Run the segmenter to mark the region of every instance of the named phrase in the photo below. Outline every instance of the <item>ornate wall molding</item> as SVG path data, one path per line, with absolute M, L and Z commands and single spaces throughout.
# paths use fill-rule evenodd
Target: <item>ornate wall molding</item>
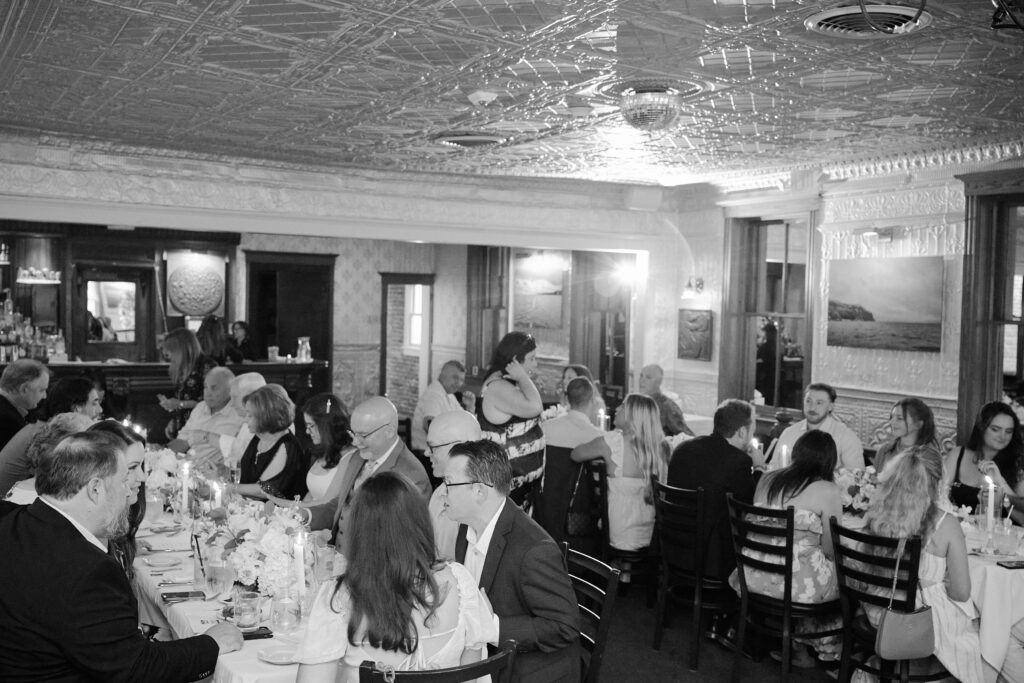
M 964 146 L 958 147 L 954 146 L 943 149 L 875 158 L 845 163 L 822 165 L 822 171 L 833 180 L 843 180 L 902 174 L 937 168 L 981 164 L 988 164 L 1018 159 L 1024 155 L 1024 141 L 1018 140 L 1006 142 L 994 142 L 989 144 Z

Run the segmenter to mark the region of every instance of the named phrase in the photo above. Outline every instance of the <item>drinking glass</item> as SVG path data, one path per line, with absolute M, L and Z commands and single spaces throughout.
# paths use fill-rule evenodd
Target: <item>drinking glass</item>
M 1012 555 L 1016 554 L 1018 545 L 1018 539 L 1015 533 L 1011 530 L 1009 531 L 1001 529 L 997 525 L 997 529 L 994 533 L 993 540 L 996 553 L 1000 555 Z
M 147 491 L 146 496 L 146 506 L 144 520 L 148 525 L 152 525 L 156 520 L 160 518 L 164 510 L 164 496 L 158 492 L 153 492 Z
M 233 613 L 236 627 L 243 632 L 250 632 L 257 629 L 259 622 L 259 605 L 260 595 L 256 592 L 244 591 L 239 593 L 235 596 Z
M 233 586 L 235 579 L 235 573 L 234 569 L 226 560 L 220 559 L 214 559 L 207 564 L 207 584 L 212 597 L 228 592 Z
M 272 606 L 271 619 L 271 627 L 274 632 L 284 634 L 289 634 L 295 631 L 299 626 L 301 619 L 301 609 L 299 603 L 290 597 L 275 598 Z

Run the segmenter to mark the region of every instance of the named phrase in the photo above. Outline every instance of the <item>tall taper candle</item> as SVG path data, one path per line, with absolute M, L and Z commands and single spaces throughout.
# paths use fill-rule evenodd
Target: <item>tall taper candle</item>
M 181 464 L 182 477 L 181 488 L 181 506 L 183 518 L 191 516 L 188 505 L 189 501 L 189 479 L 190 463 L 186 461 Z
M 994 532 L 995 509 L 995 486 L 994 482 L 990 476 L 985 475 L 984 479 L 988 490 L 987 511 L 987 515 L 986 519 L 987 525 L 987 533 L 990 537 Z
M 296 535 L 293 559 L 297 584 L 297 601 L 301 606 L 303 603 L 305 588 L 305 531 L 299 531 Z

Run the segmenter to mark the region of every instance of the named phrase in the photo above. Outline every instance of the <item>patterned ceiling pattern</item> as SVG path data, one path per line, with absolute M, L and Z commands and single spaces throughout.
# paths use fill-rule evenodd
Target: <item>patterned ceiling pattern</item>
M 0 133 L 68 137 L 102 148 L 165 150 L 184 158 L 243 157 L 257 162 L 318 167 L 545 177 L 674 184 L 705 175 L 845 163 L 892 154 L 928 154 L 932 149 L 1024 141 L 1024 31 L 989 29 L 993 8 L 988 0 L 933 0 L 928 7 L 932 25 L 910 35 L 856 39 L 819 35 L 803 27 L 807 17 L 853 0 L 208 0 L 0 0 Z M 693 89 L 676 127 L 648 134 L 628 126 L 619 112 L 619 93 L 629 84 L 654 80 Z M 464 149 L 441 144 L 436 137 L 453 131 L 497 136 L 501 144 Z

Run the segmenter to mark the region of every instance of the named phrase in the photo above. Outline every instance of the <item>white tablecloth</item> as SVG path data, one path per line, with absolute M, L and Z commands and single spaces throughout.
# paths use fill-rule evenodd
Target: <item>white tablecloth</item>
M 184 531 L 175 535 L 159 534 L 147 535 L 143 532 L 141 538 L 151 544 L 154 549 L 180 549 L 180 552 L 161 552 L 137 557 L 135 563 L 140 613 L 162 615 L 175 639 L 186 638 L 203 632 L 218 621 L 223 605 L 218 601 L 196 600 L 168 605 L 161 600 L 160 594 L 164 592 L 192 590 L 192 584 L 178 584 L 171 586 L 159 586 L 159 582 L 177 578 L 191 578 L 193 573 L 193 560 L 190 555 L 188 532 Z M 295 639 L 275 635 L 269 639 L 246 641 L 240 651 L 220 656 L 212 680 L 216 683 L 294 683 L 297 673 L 297 665 L 272 665 L 259 660 L 258 653 L 264 648 L 295 645 Z M 150 557 L 155 563 L 170 558 L 180 558 L 181 564 L 158 576 L 153 576 L 150 572 L 162 570 L 151 566 L 147 561 Z
M 983 659 L 997 671 L 1002 667 L 1010 642 L 1010 628 L 1024 617 L 1024 569 L 1008 569 L 998 566 L 997 561 L 1005 559 L 1024 559 L 1020 557 L 1008 558 L 971 554 L 969 560 L 972 598 L 981 613 L 980 626 L 981 651 Z M 967 534 L 967 545 L 970 550 L 984 545 L 984 536 L 975 532 Z

